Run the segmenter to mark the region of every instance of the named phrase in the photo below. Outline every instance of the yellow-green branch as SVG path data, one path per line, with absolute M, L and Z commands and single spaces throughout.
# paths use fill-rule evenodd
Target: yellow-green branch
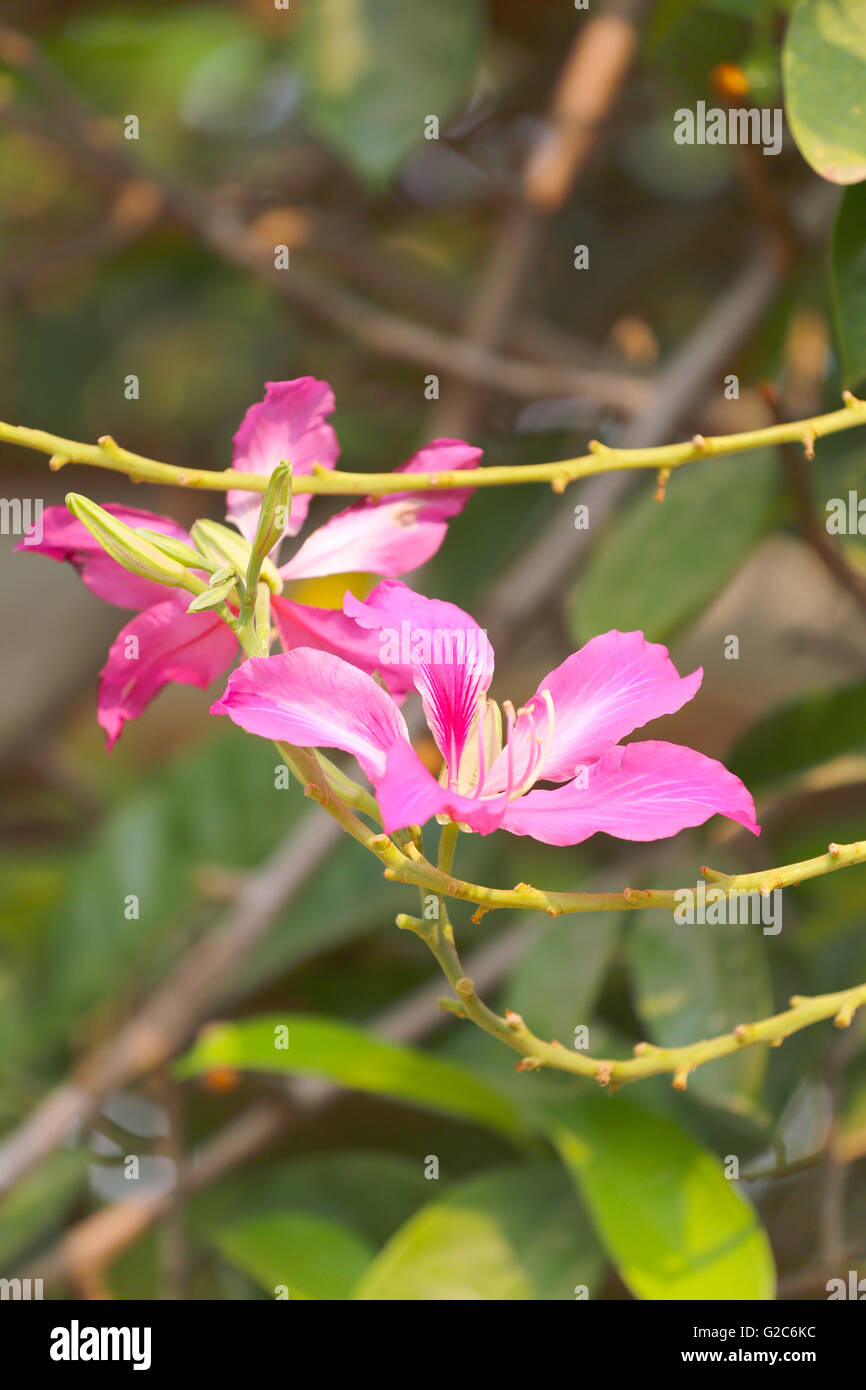
M 397 926 L 414 931 L 427 944 L 457 996 L 440 1000 L 441 1006 L 458 1017 L 466 1018 L 520 1054 L 519 1071 L 536 1070 L 544 1066 L 589 1078 L 612 1089 L 656 1074 L 672 1074 L 675 1089 L 685 1089 L 689 1074 L 701 1065 L 759 1043 L 778 1046 L 790 1035 L 814 1023 L 832 1018 L 839 1029 L 851 1025 L 856 1011 L 866 1003 L 866 984 L 829 994 L 809 998 L 793 996 L 788 1010 L 760 1021 L 740 1024 L 729 1033 L 676 1048 L 662 1048 L 643 1041 L 635 1046 L 633 1059 L 600 1059 L 566 1047 L 556 1040 L 545 1042 L 529 1030 L 521 1015 L 509 1009 L 502 1016 L 495 1013 L 477 996 L 473 981 L 463 974 L 450 931 L 442 925 L 403 915 L 397 918 Z
M 809 455 L 819 437 L 866 424 L 866 404 L 846 392 L 844 408 L 827 414 L 725 436 L 696 436 L 688 442 L 643 449 L 614 449 L 592 440 L 588 454 L 571 459 L 531 465 L 497 466 L 436 473 L 354 473 L 315 467 L 312 475 L 294 475 L 293 490 L 296 494 L 321 494 L 372 496 L 396 493 L 542 483 L 560 492 L 577 479 L 600 473 L 625 469 L 673 470 L 704 457 L 737 453 L 777 444 L 801 442 Z M 123 449 L 109 436 L 103 436 L 95 446 L 74 441 L 39 430 L 0 422 L 0 439 L 50 455 L 50 466 L 56 470 L 73 462 L 123 473 L 134 481 L 220 491 L 232 489 L 262 493 L 267 483 L 267 475 L 226 470 L 210 471 L 167 464 Z
M 337 793 L 312 750 L 277 744 L 295 776 L 304 783 L 304 793 L 322 805 L 346 831 L 384 863 L 384 877 L 428 890 L 440 898 L 439 918 L 431 921 L 400 914 L 397 925 L 415 932 L 428 946 L 457 996 L 439 1001 L 446 1010 L 469 1020 L 522 1055 L 517 1069 L 532 1070 L 544 1066 L 595 1079 L 600 1085 L 615 1087 L 656 1074 L 673 1073 L 673 1086 L 684 1090 L 689 1073 L 701 1064 L 759 1043 L 779 1046 L 786 1037 L 813 1023 L 832 1018 L 838 1027 L 847 1027 L 866 1000 L 866 984 L 812 998 L 794 997 L 789 1010 L 761 1021 L 739 1024 L 732 1032 L 677 1048 L 663 1048 L 644 1042 L 637 1045 L 634 1058 L 623 1060 L 596 1058 L 566 1048 L 556 1040 L 547 1043 L 532 1033 L 520 1015 L 509 1010 L 501 1017 L 477 996 L 473 981 L 463 974 L 444 900 L 449 897 L 477 904 L 474 920 L 487 911 L 503 908 L 536 908 L 555 916 L 571 912 L 675 908 L 678 890 L 642 890 L 629 888 L 612 893 L 558 893 L 522 884 L 511 890 L 493 889 L 455 879 L 450 872 L 453 835 L 448 837 L 439 859 L 448 869 L 430 864 L 410 838 L 402 848 L 361 821 Z M 727 875 L 704 866 L 701 873 L 726 898 L 742 892 L 769 892 L 866 861 L 866 841 L 845 845 L 831 844 L 825 854 L 792 864 L 741 875 Z

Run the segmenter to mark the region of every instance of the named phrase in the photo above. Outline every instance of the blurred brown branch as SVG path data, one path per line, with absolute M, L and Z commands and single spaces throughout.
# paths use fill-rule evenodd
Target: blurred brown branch
M 546 133 L 526 163 L 519 199 L 510 206 L 501 224 L 463 326 L 464 343 L 478 353 L 496 350 L 507 335 L 510 318 L 539 250 L 547 218 L 562 205 L 594 149 L 629 70 L 637 46 L 639 22 L 648 0 L 612 0 L 601 10 L 583 18 L 562 69 L 548 108 Z M 472 434 L 479 406 L 477 397 L 466 389 L 466 378 L 460 388 L 450 392 L 437 413 L 435 433 L 462 436 Z M 539 395 L 568 394 L 551 378 Z M 594 393 L 575 391 L 575 395 Z
M 583 395 L 627 415 L 645 404 L 649 388 L 644 380 L 624 373 L 572 367 L 557 360 L 543 364 L 506 356 L 381 309 L 295 259 L 289 271 L 274 267 L 274 246 L 264 247 L 254 227 L 246 223 L 239 213 L 198 191 L 188 190 L 147 169 L 129 154 L 109 122 L 94 116 L 45 59 L 32 39 L 0 24 L 0 61 L 26 77 L 40 93 L 53 117 L 40 122 L 13 102 L 0 103 L 0 123 L 19 129 L 65 151 L 94 181 L 108 187 L 115 197 L 122 186 L 146 181 L 158 191 L 162 214 L 183 225 L 203 245 L 229 263 L 254 274 L 282 298 L 382 356 L 416 364 L 426 372 L 449 372 L 471 383 L 522 397 L 554 394 Z

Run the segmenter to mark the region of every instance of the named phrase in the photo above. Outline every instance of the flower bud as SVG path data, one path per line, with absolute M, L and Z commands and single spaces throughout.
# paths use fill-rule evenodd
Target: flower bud
M 116 517 L 82 495 L 70 493 L 65 498 L 67 508 L 86 528 L 108 554 L 126 569 L 142 577 L 164 585 L 186 588 L 195 578 L 186 568 Z
M 264 564 L 273 547 L 282 539 L 289 519 L 292 490 L 292 469 L 289 463 L 282 462 L 271 472 L 263 497 L 256 532 L 252 546 L 252 556 Z
M 220 567 L 230 566 L 241 579 L 246 576 L 252 550 L 251 546 L 238 532 L 210 519 L 203 519 L 195 522 L 191 529 L 192 540 L 203 555 Z M 264 560 L 261 569 L 261 577 L 275 594 L 282 590 L 282 581 L 272 561 Z
M 169 535 L 147 528 L 137 528 L 136 534 L 179 563 L 185 566 L 210 572 L 215 568 L 215 563 L 199 553 L 191 546 Z

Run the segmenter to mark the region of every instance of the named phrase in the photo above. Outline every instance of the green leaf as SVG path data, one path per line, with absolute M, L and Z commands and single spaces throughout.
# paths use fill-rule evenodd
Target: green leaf
M 860 682 L 840 689 L 812 694 L 774 711 L 745 734 L 726 761 L 728 766 L 750 786 L 758 786 L 786 778 L 843 754 L 861 750 L 866 742 L 863 714 L 866 703 L 866 683 Z
M 664 1047 L 683 1045 L 703 1037 L 716 1035 L 773 1012 L 773 998 L 760 924 L 692 925 L 675 923 L 671 914 L 644 913 L 631 923 L 627 948 L 636 1008 L 651 1041 Z M 759 1098 L 767 1061 L 767 1049 L 754 1047 L 699 1067 L 689 1081 L 689 1091 L 710 1102 L 748 1116 L 759 1112 Z
M 280 756 L 268 743 L 227 728 L 205 745 L 174 759 L 143 780 L 103 818 L 77 854 L 64 897 L 48 924 L 45 957 L 34 983 L 33 1009 L 45 1011 L 40 1023 L 43 1047 L 67 1030 L 70 1018 L 135 977 L 137 990 L 157 976 L 192 925 L 200 930 L 220 912 L 210 904 L 203 911 L 197 882 L 216 869 L 222 874 L 253 869 L 311 812 L 296 786 L 286 789 L 274 779 Z M 393 885 L 384 882 L 379 864 L 348 838 L 329 857 L 327 874 L 317 872 L 282 912 L 264 940 L 227 983 L 223 997 L 235 999 L 266 978 L 351 938 L 367 934 L 393 919 Z M 124 909 L 129 894 L 137 896 L 139 916 L 127 918 Z
M 622 1097 L 596 1094 L 544 1107 L 549 1135 L 572 1175 L 599 1236 L 627 1285 L 637 1297 L 652 1300 L 765 1300 L 774 1298 L 775 1278 L 771 1246 L 756 1214 L 723 1174 L 722 1163 L 671 1120 L 645 1110 Z
M 408 4 L 403 0 L 320 0 L 317 4 L 303 6 L 298 37 L 298 61 L 307 83 L 306 114 L 309 124 L 374 184 L 385 182 L 424 136 L 424 123 L 427 116 L 436 115 L 442 128 L 469 86 L 480 57 L 483 30 L 480 0 L 437 0 L 436 4 Z
M 842 360 L 845 384 L 852 389 L 866 377 L 866 182 L 857 187 L 847 189 L 842 198 L 833 229 L 830 252 L 830 278 L 834 322 Z
M 664 503 L 655 502 L 652 488 L 645 485 L 639 497 L 620 513 L 601 540 L 571 598 L 568 610 L 572 629 L 580 642 L 612 628 L 643 630 L 650 640 L 665 640 L 701 611 L 727 582 L 768 525 L 771 501 L 777 476 L 774 450 L 760 449 L 739 457 L 701 460 L 672 473 Z
M 192 1203 L 193 1219 L 206 1233 L 226 1224 L 226 1213 L 231 1213 L 232 1219 L 249 1218 L 277 1211 L 296 1211 L 351 1229 L 378 1248 L 430 1197 L 430 1183 L 423 1177 L 423 1160 L 393 1153 L 351 1152 L 326 1152 L 257 1169 L 254 1185 L 245 1173 L 229 1179 L 197 1196 Z
M 866 9 L 860 0 L 798 0 L 789 24 L 783 51 L 783 75 L 787 116 L 791 131 L 805 159 L 822 177 L 839 184 L 855 184 L 866 178 Z
M 73 1151 L 57 1151 L 12 1190 L 0 1207 L 0 1269 L 8 1269 L 15 1260 L 32 1245 L 42 1238 L 51 1227 L 60 1223 L 72 1202 L 82 1189 L 86 1178 L 87 1160 L 85 1153 Z
M 189 83 L 201 84 L 201 78 L 215 57 L 232 55 L 235 70 L 248 65 L 251 47 L 260 59 L 248 85 L 261 91 L 278 45 L 256 33 L 253 17 L 236 8 L 184 4 L 148 14 L 144 7 L 114 7 L 116 12 L 77 15 L 49 40 L 49 53 L 70 78 L 104 109 L 121 116 L 132 111 L 140 117 L 142 138 L 151 154 L 155 148 L 161 153 L 178 142 L 184 131 L 176 119 Z
M 592 914 L 550 924 L 535 937 L 514 968 L 503 989 L 503 995 L 525 1018 L 531 1030 L 545 1039 L 556 1038 L 566 1046 L 573 1044 L 575 1026 L 589 1024 L 594 1003 L 616 945 L 623 918 L 621 913 Z
M 541 1300 L 574 1299 L 576 1284 L 593 1290 L 601 1276 L 605 1261 L 565 1174 L 557 1165 L 547 1162 L 491 1171 L 452 1188 L 440 1200 L 420 1210 L 394 1236 L 364 1274 L 353 1297 L 362 1300 Z
M 219 1067 L 279 1074 L 320 1076 L 345 1087 L 380 1095 L 477 1123 L 516 1139 L 525 1129 L 517 1109 L 495 1090 L 461 1068 L 405 1046 L 385 1041 L 354 1027 L 328 1019 L 289 1013 L 282 1017 L 263 1017 L 247 1021 L 211 1025 L 203 1030 L 190 1052 L 177 1065 L 178 1075 L 186 1077 Z M 277 1047 L 278 1030 L 288 1028 L 288 1047 Z
M 225 1226 L 211 1233 L 211 1239 L 226 1259 L 245 1272 L 273 1297 L 281 1287 L 287 1287 L 291 1298 L 345 1300 L 375 1253 L 374 1247 L 355 1232 L 334 1223 L 297 1212 L 274 1213 Z

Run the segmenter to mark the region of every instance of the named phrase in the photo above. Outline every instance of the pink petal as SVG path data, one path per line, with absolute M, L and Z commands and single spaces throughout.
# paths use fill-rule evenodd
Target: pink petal
M 312 534 L 280 572 L 284 579 L 296 579 L 351 572 L 370 572 L 391 578 L 422 565 L 438 550 L 447 532 L 447 520 L 461 512 L 474 489 L 451 489 L 436 493 L 397 493 L 376 501 L 363 501 L 341 511 Z M 455 471 L 477 466 L 482 451 L 458 440 L 437 439 L 395 471 L 401 473 Z
M 504 796 L 484 801 L 452 792 L 442 786 L 431 774 L 408 743 L 397 743 L 388 752 L 384 774 L 375 779 L 376 795 L 383 818 L 383 827 L 388 834 L 409 825 L 423 825 L 434 815 L 442 813 L 484 835 L 493 832 L 501 825 L 509 804 Z
M 325 421 L 335 408 L 333 392 L 327 383 L 311 377 L 302 377 L 287 381 L 265 383 L 265 398 L 249 408 L 234 438 L 232 467 L 237 471 L 269 475 L 282 460 L 290 461 L 294 474 L 310 474 L 314 463 L 331 470 L 340 451 L 334 429 Z M 249 541 L 254 537 L 261 501 L 259 494 L 233 489 L 227 493 L 227 514 Z M 292 498 L 290 521 L 285 534 L 294 535 L 301 529 L 309 508 L 310 494 L 302 494 Z
M 100 678 L 98 722 L 106 732 L 109 749 L 114 745 L 126 720 L 139 717 L 150 702 L 168 682 L 175 681 L 204 689 L 232 664 L 237 648 L 236 637 L 213 612 L 185 613 L 187 598 L 178 596 L 149 607 L 131 619 L 121 630 L 111 648 Z
M 210 708 L 213 714 L 228 714 L 237 725 L 260 736 L 300 746 L 338 748 L 353 754 L 371 780 L 384 774 L 387 750 L 396 742 L 409 740 L 404 718 L 390 696 L 368 675 L 336 656 L 325 652 L 299 648 L 285 654 L 246 660 L 229 678 L 225 694 Z
M 332 653 L 371 675 L 378 670 L 391 694 L 399 698 L 412 688 L 411 674 L 404 667 L 383 665 L 380 661 L 380 641 L 378 633 L 362 630 L 355 621 L 340 610 L 324 609 L 274 596 L 271 601 L 273 618 L 284 650 L 289 651 L 301 647 Z
M 586 785 L 580 785 L 582 777 L 554 790 L 535 789 L 510 804 L 502 825 L 513 834 L 526 835 L 553 845 L 574 845 L 599 832 L 638 842 L 670 837 L 683 829 L 700 825 L 718 812 L 759 835 L 753 799 L 742 782 L 720 763 L 690 748 L 658 741 L 647 741 L 606 749 L 597 760 L 586 767 Z
M 553 737 L 538 774 L 540 778 L 554 781 L 571 779 L 577 767 L 597 755 L 607 744 L 616 743 L 649 721 L 676 711 L 693 698 L 702 681 L 702 669 L 680 678 L 665 646 L 648 642 L 642 633 L 613 631 L 594 637 L 544 679 L 514 729 L 515 747 L 530 737 L 543 708 L 542 689 L 551 692 L 555 716 Z
M 454 604 L 425 598 L 398 581 L 386 579 L 362 602 L 347 592 L 343 608 L 361 627 L 379 632 L 382 663 L 409 669 L 416 689 L 421 694 L 426 718 L 451 775 L 456 777 L 459 761 L 482 695 L 488 690 L 494 670 L 494 653 L 487 638 L 471 617 Z
M 42 539 L 37 545 L 24 540 L 15 548 L 45 555 L 59 562 L 68 561 L 78 572 L 85 585 L 101 599 L 125 608 L 142 609 L 152 604 L 164 602 L 169 591 L 166 587 L 132 574 L 108 555 L 82 523 L 72 516 L 65 506 L 50 506 L 44 510 L 42 520 Z M 111 504 L 104 509 L 133 529 L 148 528 L 189 544 L 189 534 L 171 519 L 148 511 Z

